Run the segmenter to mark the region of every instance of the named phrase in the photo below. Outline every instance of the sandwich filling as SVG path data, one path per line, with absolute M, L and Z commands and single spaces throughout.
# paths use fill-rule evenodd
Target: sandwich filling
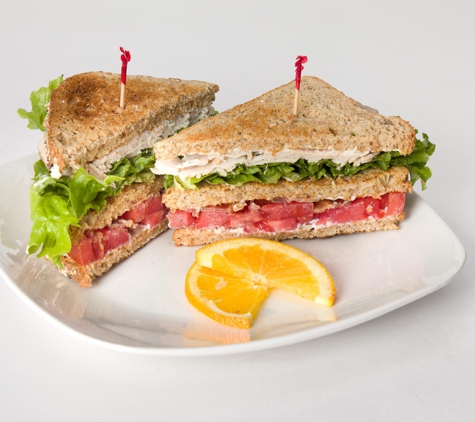
M 272 201 L 263 200 L 247 201 L 240 210 L 236 211 L 233 204 L 207 207 L 199 211 L 195 210 L 180 210 L 168 214 L 169 226 L 175 229 L 185 228 L 204 229 L 211 229 L 218 232 L 225 230 L 238 234 L 269 233 L 289 232 L 301 230 L 308 230 L 372 219 L 378 220 L 403 214 L 405 199 L 405 192 L 389 192 L 378 198 L 371 197 L 357 198 L 351 201 L 335 200 L 324 200 L 316 202 L 289 202 L 279 199 Z
M 125 212 L 109 225 L 103 228 L 92 230 L 86 230 L 81 238 L 73 244 L 70 251 L 67 255 L 75 262 L 81 266 L 85 266 L 105 258 L 110 252 L 127 244 L 132 241 L 141 233 L 146 230 L 152 230 L 166 220 L 167 209 L 162 203 L 161 195 L 156 195 L 143 201 L 133 209 Z
M 175 187 L 179 189 L 198 189 L 201 183 L 218 184 L 228 184 L 238 186 L 248 182 L 271 183 L 276 183 L 282 180 L 296 182 L 310 178 L 318 180 L 324 177 L 334 179 L 339 176 L 352 176 L 364 170 L 378 168 L 382 170 L 387 170 L 392 166 L 406 167 L 409 171 L 412 184 L 420 179 L 422 185 L 422 189 L 426 189 L 426 182 L 432 175 L 427 163 L 436 146 L 430 142 L 427 135 L 423 134 L 423 140 L 416 139 L 414 149 L 410 155 L 401 155 L 398 151 L 376 152 L 359 152 L 355 150 L 341 151 L 332 150 L 326 151 L 301 151 L 285 150 L 273 155 L 265 151 L 245 152 L 238 150 L 222 156 L 215 154 L 186 154 L 171 160 L 157 160 L 152 172 L 165 175 L 164 188 Z
M 286 149 L 273 154 L 266 151 L 246 152 L 236 148 L 232 153 L 222 155 L 214 154 L 186 154 L 179 158 L 178 157 L 172 160 L 157 160 L 153 171 L 158 174 L 169 174 L 174 176 L 178 176 L 183 179 L 190 178 L 197 178 L 214 173 L 224 176 L 233 171 L 239 164 L 247 167 L 263 165 L 274 163 L 294 163 L 301 159 L 311 162 L 317 163 L 323 160 L 329 160 L 341 167 L 347 164 L 357 166 L 370 161 L 379 153 L 373 153 L 369 151 L 362 152 L 355 150 L 340 151 L 332 150 L 321 151 L 315 150 L 292 150 Z
M 53 178 L 45 164 L 40 160 L 36 162 L 34 167 L 35 173 L 34 182 L 30 188 L 30 198 L 31 218 L 33 222 L 27 253 L 31 254 L 39 251 L 38 257 L 47 256 L 57 267 L 62 267 L 61 256 L 70 252 L 72 245 L 70 233 L 70 227 L 78 226 L 81 219 L 91 210 L 100 211 L 106 206 L 108 197 L 118 195 L 124 187 L 136 183 L 152 183 L 156 178 L 150 170 L 154 162 L 154 156 L 152 150 L 144 150 L 138 155 L 130 159 L 124 158 L 115 163 L 104 180 L 97 179 L 81 168 L 71 177 L 62 176 L 58 179 Z
M 179 116 L 174 120 L 167 120 L 152 128 L 136 134 L 131 140 L 124 145 L 118 147 L 99 158 L 89 163 L 85 167 L 87 171 L 98 178 L 104 179 L 114 164 L 123 157 L 130 158 L 137 156 L 143 150 L 152 148 L 153 144 L 169 137 L 183 129 L 188 127 L 214 114 L 215 110 L 210 106 L 206 106 L 201 108 L 193 108 L 183 115 Z M 53 164 L 51 168 L 51 177 L 58 179 L 62 176 L 71 176 L 80 166 L 70 166 L 62 171 L 57 164 Z M 43 161 L 47 162 L 47 156 L 46 141 L 47 133 L 45 132 L 38 144 L 38 151 Z M 48 126 L 46 120 L 44 125 Z

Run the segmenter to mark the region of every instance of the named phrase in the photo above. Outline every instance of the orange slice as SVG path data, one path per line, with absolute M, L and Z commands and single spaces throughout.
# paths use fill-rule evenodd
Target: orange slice
M 250 328 L 261 304 L 268 295 L 270 289 L 278 288 L 326 306 L 333 306 L 335 290 L 333 281 L 329 273 L 321 263 L 309 254 L 283 243 L 267 240 L 251 238 L 235 238 L 207 245 L 196 252 L 196 261 L 190 269 L 186 277 L 185 292 L 190 303 L 207 316 L 226 325 L 241 328 Z

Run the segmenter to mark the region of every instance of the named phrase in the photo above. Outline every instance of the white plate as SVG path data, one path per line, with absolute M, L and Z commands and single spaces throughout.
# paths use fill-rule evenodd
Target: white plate
M 30 306 L 51 322 L 69 333 L 95 344 L 127 352 L 155 355 L 213 355 L 253 351 L 288 345 L 333 333 L 370 320 L 414 301 L 446 285 L 462 267 L 466 256 L 463 246 L 442 219 L 416 194 L 408 195 L 405 218 L 399 231 L 380 232 L 311 240 L 297 240 L 287 242 L 317 257 L 328 269 L 335 280 L 337 291 L 335 306 L 329 309 L 279 291 L 273 291 L 262 307 L 260 314 L 251 330 L 232 329 L 218 324 L 196 311 L 187 301 L 184 295 L 185 274 L 193 261 L 196 248 L 174 247 L 171 240 L 171 231 L 166 232 L 110 271 L 89 289 L 80 289 L 77 284 L 58 273 L 46 260 L 24 257 L 31 224 L 29 217 L 28 189 L 31 182 L 33 164 L 37 157 L 32 155 L 0 166 L 0 267 L 4 279 Z

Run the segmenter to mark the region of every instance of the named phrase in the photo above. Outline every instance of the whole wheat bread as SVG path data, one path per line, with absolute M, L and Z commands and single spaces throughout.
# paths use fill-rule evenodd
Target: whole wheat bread
M 363 152 L 376 152 L 397 150 L 404 155 L 411 153 L 414 147 L 415 135 L 413 127 L 407 122 L 399 117 L 387 117 L 380 114 L 375 110 L 358 103 L 319 78 L 305 75 L 301 82 L 298 117 L 293 116 L 292 111 L 295 90 L 293 81 L 264 94 L 257 98 L 205 120 L 154 146 L 155 154 L 158 160 L 170 160 L 180 155 L 197 153 L 202 154 L 214 153 L 219 154 L 231 153 L 235 150 L 248 151 L 267 151 L 274 154 L 285 149 L 294 150 L 355 150 Z

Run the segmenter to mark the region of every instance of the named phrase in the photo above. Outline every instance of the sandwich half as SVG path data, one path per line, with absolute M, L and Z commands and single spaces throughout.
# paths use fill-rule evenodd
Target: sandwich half
M 424 134 L 424 141 L 417 140 L 414 128 L 400 117 L 384 117 L 374 109 L 360 104 L 318 78 L 302 77 L 298 117 L 291 114 L 294 94 L 294 82 L 289 83 L 246 103 L 233 108 L 185 130 L 179 134 L 154 146 L 156 159 L 154 172 L 165 177 L 166 192 L 162 200 L 169 209 L 169 226 L 174 229 L 173 239 L 176 245 L 199 245 L 232 237 L 247 236 L 278 239 L 326 237 L 338 234 L 396 229 L 404 216 L 405 192 L 411 192 L 415 181 L 420 179 L 424 186 L 431 173 L 426 164 L 435 147 Z
M 31 216 L 33 223 L 28 249 L 29 254 L 39 252 L 38 257 L 45 256 L 65 274 L 84 287 L 89 287 L 94 278 L 103 274 L 167 228 L 166 208 L 162 202 L 163 178 L 150 172 L 154 162 L 153 144 L 168 138 L 183 129 L 214 114 L 213 103 L 218 85 L 205 82 L 135 76 L 127 77 L 126 108 L 119 108 L 120 75 L 100 72 L 91 72 L 50 83 L 46 119 L 29 125 L 44 128 L 44 135 L 39 144 L 40 159 L 35 165 L 35 177 L 30 192 Z M 18 111 L 22 117 L 29 117 L 25 111 Z

